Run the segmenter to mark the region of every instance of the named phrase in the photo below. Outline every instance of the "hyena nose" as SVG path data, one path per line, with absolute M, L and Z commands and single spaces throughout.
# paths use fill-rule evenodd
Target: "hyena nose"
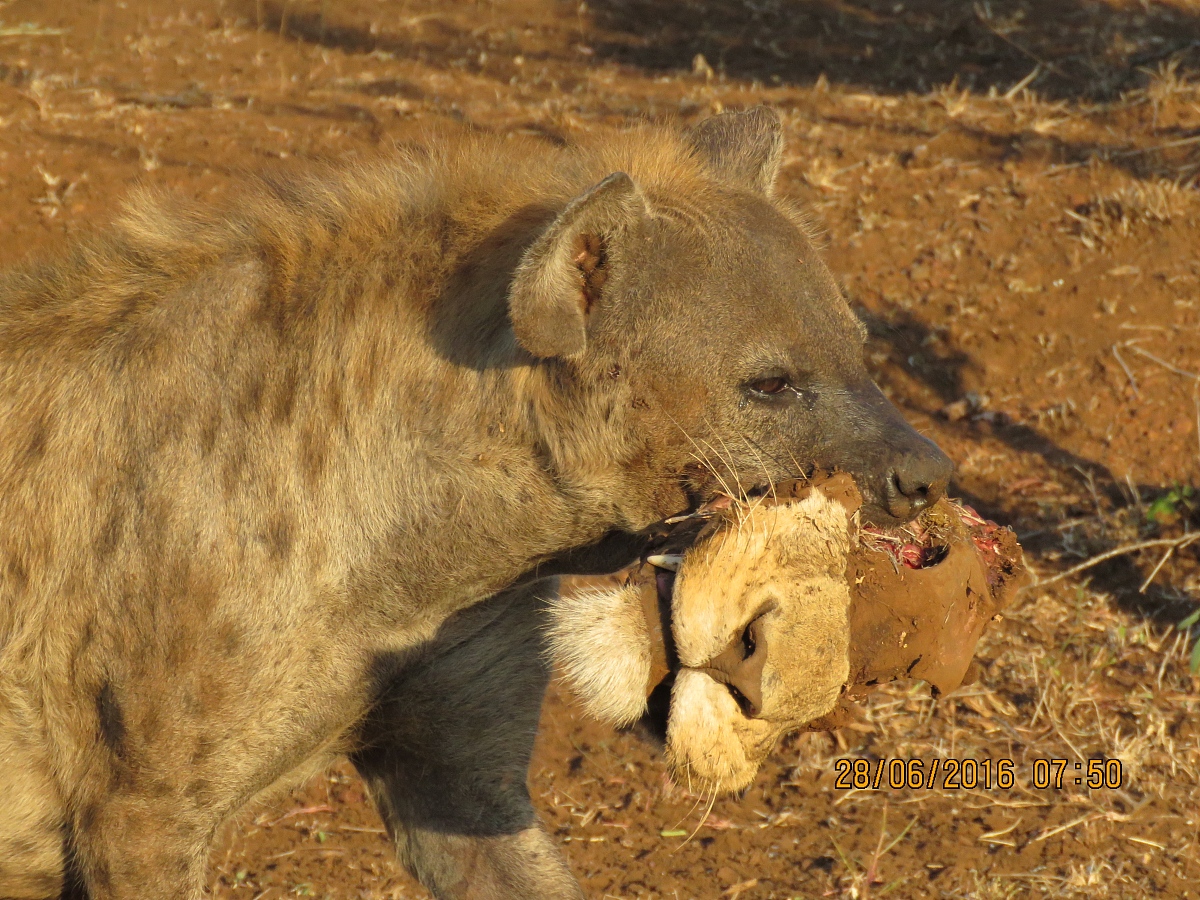
M 890 514 L 903 522 L 908 522 L 945 495 L 954 467 L 950 458 L 931 442 L 925 442 L 929 445 L 904 455 L 900 460 L 887 474 L 884 489 L 884 505 Z

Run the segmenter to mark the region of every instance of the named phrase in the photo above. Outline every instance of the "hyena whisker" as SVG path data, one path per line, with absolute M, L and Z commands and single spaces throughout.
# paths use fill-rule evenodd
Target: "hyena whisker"
M 739 432 L 738 437 L 743 440 L 754 454 L 763 472 L 764 482 L 768 486 L 767 494 L 773 501 L 777 499 L 775 484 L 770 472 L 756 442 L 753 441 L 743 434 Z
M 733 480 L 738 492 L 735 497 L 735 507 L 739 519 L 738 526 L 739 534 L 744 520 L 743 511 L 750 502 L 750 497 L 741 477 L 737 470 L 736 457 L 718 433 L 717 438 L 721 443 L 728 459 L 727 466 L 732 474 Z M 726 460 L 711 443 L 709 445 L 722 461 Z
M 711 463 L 706 456 L 702 457 L 697 455 L 693 451 L 692 457 L 704 465 L 717 481 L 723 493 L 729 496 L 733 496 L 732 490 L 725 478 Z
M 718 431 L 712 427 L 712 422 L 705 422 L 721 442 L 729 457 L 731 468 L 734 468 L 740 491 L 740 498 L 744 502 L 737 509 L 736 513 L 738 517 L 738 533 L 741 534 L 743 524 L 751 512 L 762 500 L 750 498 L 747 490 L 741 487 L 741 480 L 736 474 L 736 468 L 733 463 L 735 455 Z M 754 455 L 763 473 L 763 480 L 768 489 L 765 496 L 769 496 L 772 500 L 776 499 L 776 492 L 774 483 L 769 470 L 756 443 L 739 431 L 735 436 L 741 440 Z M 752 528 L 751 537 L 755 536 Z
M 669 420 L 692 445 L 696 449 L 691 454 L 693 458 L 702 463 L 718 482 L 726 494 L 730 493 L 728 485 L 701 446 L 681 424 L 670 414 L 666 413 Z M 700 455 L 696 455 L 697 450 Z
M 678 421 L 672 418 L 672 422 L 703 456 L 703 463 L 717 480 L 725 494 L 734 499 L 741 499 L 742 492 L 735 462 L 731 455 L 728 461 L 711 442 L 705 440 L 705 444 L 719 462 L 724 463 L 728 474 L 733 480 L 732 486 L 713 463 L 704 449 Z M 711 427 L 711 423 L 706 418 L 705 424 Z
M 725 457 L 722 457 L 715 447 L 713 447 L 714 453 L 717 453 L 718 458 L 727 463 L 729 469 L 738 488 L 739 494 L 737 499 L 742 499 L 746 497 L 746 493 L 745 489 L 742 485 L 742 481 L 737 469 L 737 463 L 736 458 L 722 437 L 716 430 L 711 422 L 706 418 L 705 424 L 716 437 L 725 453 Z
M 724 493 L 732 496 L 732 490 L 722 474 L 713 464 L 711 460 L 699 445 L 682 428 L 681 430 L 696 447 L 699 452 L 695 451 L 690 451 L 690 455 L 706 469 L 717 481 Z

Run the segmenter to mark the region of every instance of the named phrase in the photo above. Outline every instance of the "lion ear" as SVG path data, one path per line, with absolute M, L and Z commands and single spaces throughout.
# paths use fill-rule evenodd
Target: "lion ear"
M 576 356 L 584 350 L 587 340 L 587 324 L 596 304 L 601 300 L 613 261 L 615 244 L 647 214 L 647 205 L 639 188 L 627 174 L 617 171 L 572 201 L 525 253 L 516 270 L 509 294 L 509 312 L 516 339 L 527 351 L 541 358 Z
M 723 113 L 700 122 L 690 133 L 690 141 L 698 154 L 713 174 L 739 187 L 770 195 L 781 166 L 784 146 L 782 125 L 776 113 L 768 107 L 756 106 L 744 112 Z

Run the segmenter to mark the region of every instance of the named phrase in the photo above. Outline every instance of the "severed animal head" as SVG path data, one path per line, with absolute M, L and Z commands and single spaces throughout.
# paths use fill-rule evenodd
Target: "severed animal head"
M 834 728 L 850 719 L 849 702 L 877 684 L 901 678 L 924 679 L 937 695 L 954 689 L 964 680 L 983 629 L 1020 586 L 1021 553 L 1012 533 L 980 518 L 968 509 L 942 500 L 906 532 L 886 533 L 858 527 L 859 494 L 849 476 L 839 474 L 820 481 L 781 484 L 775 494 L 733 504 L 683 523 L 641 565 L 605 579 L 569 579 L 551 611 L 551 652 L 573 691 L 592 715 L 619 726 L 647 717 L 663 738 L 674 778 L 706 793 L 736 791 L 748 785 L 780 737 L 795 730 Z

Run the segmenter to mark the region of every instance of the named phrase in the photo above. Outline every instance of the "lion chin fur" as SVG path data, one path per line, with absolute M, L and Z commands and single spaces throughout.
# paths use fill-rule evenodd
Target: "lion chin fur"
M 636 585 L 587 587 L 552 598 L 550 621 L 547 630 L 550 657 L 557 663 L 564 678 L 589 715 L 618 727 L 633 724 L 646 710 L 646 688 L 651 672 L 650 634 L 643 614 Z

